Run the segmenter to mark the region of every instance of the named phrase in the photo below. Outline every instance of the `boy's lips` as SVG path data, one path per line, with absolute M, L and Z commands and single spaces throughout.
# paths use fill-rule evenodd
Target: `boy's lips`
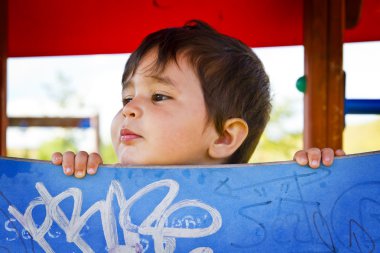
M 133 132 L 128 129 L 123 128 L 123 129 L 120 130 L 120 141 L 123 143 L 127 143 L 138 138 L 139 138 L 143 137 Z

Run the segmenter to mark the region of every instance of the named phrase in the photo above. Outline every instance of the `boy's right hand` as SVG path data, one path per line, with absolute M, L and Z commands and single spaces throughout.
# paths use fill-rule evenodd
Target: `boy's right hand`
M 99 165 L 103 163 L 101 156 L 97 153 L 93 153 L 89 154 L 85 151 L 81 151 L 76 154 L 70 151 L 68 151 L 62 154 L 60 152 L 56 152 L 52 154 L 52 163 L 55 165 L 62 165 L 63 171 L 68 177 L 73 175 L 77 178 L 83 178 L 87 174 L 94 175 L 97 171 Z

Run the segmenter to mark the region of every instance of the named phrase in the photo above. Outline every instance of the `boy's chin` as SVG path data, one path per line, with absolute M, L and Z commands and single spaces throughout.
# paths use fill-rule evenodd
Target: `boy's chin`
M 118 157 L 119 163 L 123 165 L 137 165 L 136 161 L 131 161 L 133 160 L 121 157 Z
M 128 155 L 124 154 L 120 156 L 118 156 L 118 160 L 121 165 L 149 165 L 144 161 L 142 161 L 138 159 L 135 158 L 137 157 L 132 158 L 131 155 Z

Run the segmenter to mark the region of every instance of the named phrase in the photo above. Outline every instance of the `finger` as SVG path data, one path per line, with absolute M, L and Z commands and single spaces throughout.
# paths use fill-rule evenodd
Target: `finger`
M 68 151 L 64 153 L 63 154 L 62 166 L 64 174 L 68 175 L 69 176 L 73 175 L 74 171 L 74 163 L 75 155 L 73 152 L 69 151 Z
M 308 161 L 306 152 L 304 150 L 300 150 L 296 152 L 293 158 L 293 160 L 297 162 L 300 165 L 304 166 L 308 164 Z
M 341 156 L 345 156 L 346 154 L 343 150 L 339 149 L 338 148 L 335 152 L 335 155 L 339 157 Z
M 324 148 L 320 151 L 322 152 L 322 161 L 323 165 L 327 166 L 331 166 L 333 162 L 334 158 L 334 150 L 330 148 Z
M 75 157 L 75 172 L 74 174 L 76 178 L 83 178 L 86 174 L 87 165 L 88 157 L 88 153 L 84 151 L 81 151 L 77 153 Z
M 309 163 L 309 166 L 314 169 L 319 167 L 320 166 L 321 154 L 321 150 L 318 148 L 311 148 L 307 150 L 307 154 Z
M 60 152 L 56 152 L 52 154 L 51 159 L 52 163 L 55 165 L 61 165 L 62 163 L 63 157 L 61 153 Z
M 87 167 L 87 173 L 91 175 L 97 174 L 96 173 L 99 165 L 103 163 L 101 156 L 97 153 L 91 153 L 88 158 Z

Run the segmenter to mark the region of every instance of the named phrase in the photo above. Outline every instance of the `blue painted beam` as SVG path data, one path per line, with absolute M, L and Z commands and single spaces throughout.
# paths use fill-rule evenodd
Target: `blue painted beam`
M 221 252 L 348 252 L 380 252 L 380 152 L 337 158 L 331 168 L 322 167 L 316 170 L 300 166 L 292 162 L 279 163 L 207 166 L 130 167 L 120 168 L 108 166 L 101 167 L 96 175 L 80 179 L 64 176 L 62 169 L 47 162 L 20 159 L 0 158 L 0 252 L 181 252 L 202 253 Z
M 346 99 L 345 102 L 345 114 L 380 114 L 380 99 L 376 100 L 377 99 Z

